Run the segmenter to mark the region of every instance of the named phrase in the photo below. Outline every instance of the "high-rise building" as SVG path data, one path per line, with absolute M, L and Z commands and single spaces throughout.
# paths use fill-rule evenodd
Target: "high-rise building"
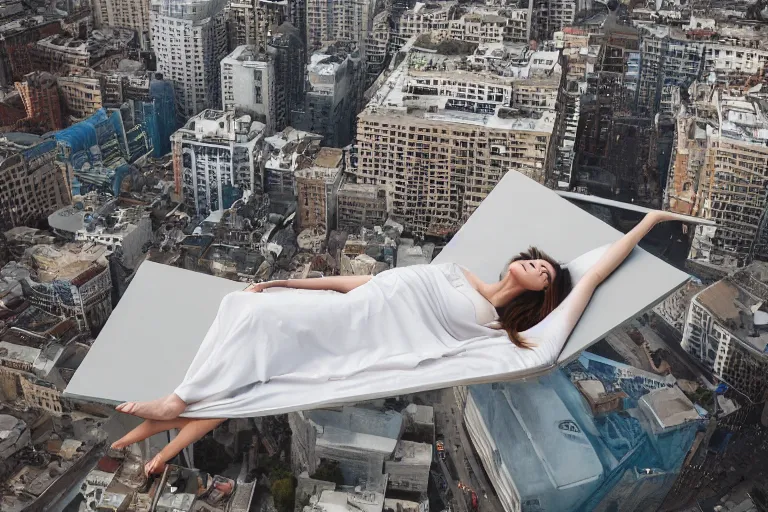
M 57 148 L 54 140 L 37 141 L 38 137 L 28 135 L 24 136 L 33 140 L 13 141 L 14 134 L 11 134 L 0 140 L 0 148 L 2 152 L 2 160 L 0 164 L 0 229 L 5 230 L 18 226 L 35 224 L 54 211 L 67 205 L 72 200 L 63 174 L 56 168 L 55 161 Z
M 386 187 L 369 184 L 347 183 L 341 185 L 337 194 L 337 229 L 350 232 L 356 232 L 361 226 L 370 229 L 374 227 L 383 225 L 387 218 L 389 207 L 389 194 Z
M 768 298 L 768 263 L 755 262 L 700 292 L 692 299 L 688 312 L 681 346 L 712 371 L 716 376 L 757 402 L 764 400 L 768 391 L 768 314 L 764 306 Z
M 755 258 L 764 259 L 768 256 L 768 227 L 766 223 L 766 200 L 765 191 L 768 184 L 768 150 L 765 129 L 756 129 L 765 115 L 760 94 L 733 95 L 712 85 L 696 82 L 689 89 L 690 102 L 682 108 L 677 119 L 677 138 L 666 186 L 665 206 L 673 211 L 715 220 L 717 227 L 702 226 L 696 227 L 690 258 L 731 269 Z
M 533 24 L 531 37 L 540 41 L 552 39 L 554 33 L 573 23 L 577 12 L 592 8 L 595 0 L 532 0 L 530 4 L 532 11 Z
M 325 146 L 342 147 L 352 142 L 354 122 L 363 78 L 362 63 L 354 42 L 345 43 L 337 42 L 312 54 L 307 69 L 308 89 L 306 93 L 303 111 L 294 113 L 292 123 L 296 128 L 323 135 Z
M 306 55 L 305 46 L 302 41 L 300 31 L 289 23 L 283 23 L 270 39 L 267 51 L 274 61 L 275 79 L 276 84 L 275 93 L 275 118 L 274 122 L 275 130 L 282 130 L 290 124 L 290 118 L 292 111 L 302 109 L 304 105 L 305 89 L 305 75 Z
M 65 76 L 58 79 L 59 88 L 61 95 L 67 114 L 78 120 L 84 119 L 94 114 L 103 106 L 102 89 L 102 84 L 100 78 L 85 76 Z
M 386 186 L 392 193 L 391 214 L 415 233 L 441 235 L 455 231 L 470 215 L 506 172 L 517 171 L 543 183 L 549 175 L 554 158 L 558 106 L 564 78 L 556 52 L 527 52 L 523 55 L 511 55 L 499 48 L 508 71 L 504 74 L 484 70 L 484 53 L 477 55 L 445 55 L 412 51 L 376 93 L 364 111 L 358 116 L 357 145 L 359 156 L 355 172 L 358 183 Z
M 274 66 L 274 58 L 265 51 L 259 51 L 255 45 L 243 46 L 238 47 L 221 62 L 222 95 L 223 111 L 235 110 L 239 113 L 248 114 L 253 119 L 265 124 L 267 136 L 274 133 L 277 114 L 275 97 L 276 91 L 276 84 Z
M 259 165 L 265 128 L 263 124 L 252 120 L 249 115 L 236 116 L 234 112 L 226 112 L 215 110 L 206 110 L 191 119 L 172 136 L 173 167 L 177 193 L 183 194 L 183 199 L 190 212 L 204 214 L 228 208 L 247 191 L 258 193 L 263 192 L 263 177 Z
M 276 28 L 289 19 L 288 4 L 287 0 L 232 0 L 229 5 L 229 21 L 230 49 L 243 45 L 252 45 L 259 51 L 266 51 L 269 39 Z
M 15 84 L 24 104 L 28 118 L 39 120 L 49 131 L 58 130 L 63 128 L 62 106 L 55 76 L 45 72 L 34 72 L 24 76 L 24 80 Z
M 439 40 L 448 36 L 450 31 L 449 23 L 453 16 L 457 5 L 449 2 L 443 3 L 432 3 L 428 4 L 419 2 L 415 4 L 414 8 L 405 10 L 396 21 L 391 42 L 393 49 L 400 49 L 412 36 L 432 33 L 434 38 Z
M 643 25 L 644 32 L 640 45 L 642 66 L 639 81 L 637 104 L 638 111 L 647 115 L 653 115 L 658 112 L 672 113 L 672 89 L 678 86 L 686 87 L 700 76 L 703 61 L 704 43 L 688 39 L 681 30 L 661 25 Z
M 332 0 L 307 0 L 306 16 L 307 36 L 307 43 L 310 50 L 314 50 L 334 41 L 354 41 L 362 49 L 372 28 L 375 11 L 375 0 L 346 0 L 341 2 Z
M 365 81 L 365 88 L 369 88 L 384 70 L 387 60 L 391 34 L 390 23 L 389 19 L 390 13 L 385 11 L 376 15 L 374 19 L 372 29 L 366 40 L 365 59 L 366 74 Z
M 150 0 L 93 0 L 93 10 L 94 24 L 96 28 L 111 27 L 127 28 L 136 31 L 141 49 L 146 51 L 150 49 Z
M 337 194 L 342 177 L 343 159 L 343 150 L 331 148 L 321 148 L 315 157 L 314 165 L 308 168 L 295 171 L 295 178 L 297 198 L 297 218 L 299 230 L 318 228 L 329 234 L 336 224 Z
M 220 61 L 227 55 L 226 0 L 152 0 L 150 18 L 153 49 L 157 57 L 157 70 L 174 83 L 178 116 L 181 122 L 205 109 L 217 107 L 221 104 L 221 96 Z

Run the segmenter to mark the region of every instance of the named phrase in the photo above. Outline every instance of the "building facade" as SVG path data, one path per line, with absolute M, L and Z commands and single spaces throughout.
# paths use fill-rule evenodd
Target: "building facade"
M 165 0 L 152 0 L 150 19 L 153 49 L 157 57 L 157 70 L 167 79 L 173 81 L 176 95 L 177 118 L 182 122 L 205 109 L 218 107 L 221 103 L 221 94 L 220 61 L 227 55 L 226 0 L 184 0 L 176 2 Z
M 61 95 L 67 114 L 78 120 L 82 120 L 96 113 L 103 105 L 102 86 L 102 82 L 99 78 L 83 76 L 66 76 L 58 79 L 59 88 Z
M 354 172 L 359 183 L 384 186 L 392 192 L 391 213 L 409 229 L 421 234 L 443 235 L 455 231 L 470 215 L 506 172 L 516 170 L 544 184 L 554 161 L 557 110 L 563 77 L 556 59 L 547 66 L 549 71 L 539 76 L 536 67 L 551 59 L 544 53 L 533 52 L 525 63 L 530 73 L 511 77 L 467 68 L 460 56 L 449 57 L 412 52 L 391 75 L 358 118 L 357 134 L 358 164 Z
M 355 43 L 336 43 L 311 55 L 310 62 L 307 66 L 308 87 L 306 93 L 304 107 L 301 112 L 295 112 L 292 119 L 292 124 L 299 129 L 323 135 L 325 145 L 335 147 L 343 147 L 352 141 L 354 121 L 359 101 L 359 95 L 364 77 L 363 64 L 355 48 Z
M 95 28 L 108 27 L 118 27 L 134 30 L 137 34 L 140 46 L 144 51 L 148 51 L 151 45 L 150 28 L 150 0 L 93 0 L 93 13 Z
M 33 225 L 54 211 L 68 204 L 71 198 L 64 176 L 55 166 L 56 152 L 56 143 L 50 140 L 25 148 L 18 147 L 5 140 L 2 144 L 2 161 L 0 165 L 0 227 L 5 230 L 18 226 Z
M 265 126 L 246 115 L 237 117 L 234 112 L 226 112 L 214 110 L 206 110 L 188 121 L 186 125 L 172 136 L 172 154 L 176 192 L 183 195 L 183 199 L 190 212 L 206 215 L 214 211 L 228 208 L 247 191 L 258 193 L 263 192 L 263 179 L 259 163 Z
M 768 297 L 768 265 L 763 262 L 755 262 L 736 273 L 712 285 L 695 295 L 689 306 L 681 345 L 690 354 L 711 370 L 716 376 L 756 401 L 764 400 L 768 389 L 768 314 L 763 306 Z
M 274 66 L 274 58 L 266 53 L 257 51 L 256 46 L 239 46 L 221 62 L 222 92 L 222 105 L 224 111 L 235 110 L 239 113 L 248 114 L 254 119 L 265 124 L 267 136 L 274 133 L 277 115 L 276 94 L 276 86 Z
M 343 163 L 343 153 L 340 149 L 321 148 L 315 157 L 314 165 L 308 168 L 295 171 L 295 177 L 297 200 L 297 217 L 299 230 L 319 228 L 329 234 L 336 224 L 337 194 L 342 177 Z
M 389 209 L 389 194 L 386 187 L 369 184 L 343 183 L 339 189 L 337 196 L 337 230 L 352 232 L 358 231 L 361 226 L 370 229 L 374 227 L 383 225 L 387 218 Z
M 56 77 L 48 73 L 42 72 L 34 72 L 24 76 L 23 82 L 16 82 L 15 86 L 23 101 L 28 118 L 39 120 L 49 130 L 58 130 L 64 127 L 63 123 L 62 108 Z

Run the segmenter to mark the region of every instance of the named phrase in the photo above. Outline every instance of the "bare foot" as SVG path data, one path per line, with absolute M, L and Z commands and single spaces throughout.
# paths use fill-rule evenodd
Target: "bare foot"
M 147 419 L 156 420 L 170 420 L 178 417 L 186 408 L 187 404 L 176 395 L 172 394 L 166 397 L 146 402 L 126 402 L 116 407 L 117 411 Z
M 153 474 L 161 473 L 165 470 L 166 462 L 160 453 L 159 453 L 144 465 L 145 475 L 149 476 Z

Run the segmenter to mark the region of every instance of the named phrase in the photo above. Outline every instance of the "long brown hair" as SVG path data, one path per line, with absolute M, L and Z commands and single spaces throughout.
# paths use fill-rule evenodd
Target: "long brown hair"
M 530 247 L 526 252 L 522 252 L 510 260 L 507 265 L 517 261 L 542 259 L 551 264 L 555 270 L 555 275 L 553 281 L 544 291 L 526 291 L 504 306 L 497 308 L 501 328 L 505 330 L 513 343 L 522 348 L 531 348 L 535 345 L 523 339 L 520 333 L 532 328 L 554 310 L 565 298 L 571 290 L 571 276 L 569 270 L 563 267 L 547 254 L 535 247 Z

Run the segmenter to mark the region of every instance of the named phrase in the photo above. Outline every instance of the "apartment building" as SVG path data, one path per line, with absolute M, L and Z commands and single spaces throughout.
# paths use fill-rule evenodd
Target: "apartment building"
M 275 130 L 281 130 L 290 124 L 290 118 L 292 111 L 303 109 L 305 94 L 305 66 L 307 61 L 305 47 L 302 41 L 300 31 L 290 23 L 285 23 L 276 29 L 276 34 L 271 37 L 267 51 L 269 56 L 273 58 L 275 75 Z
M 690 258 L 725 267 L 735 267 L 750 261 L 754 256 L 762 259 L 768 256 L 768 236 L 765 217 L 766 203 L 765 191 L 768 186 L 768 149 L 765 126 L 766 120 L 761 98 L 752 95 L 734 96 L 713 85 L 696 82 L 688 89 L 692 102 L 681 110 L 676 121 L 676 142 L 666 186 L 665 206 L 673 211 L 715 220 L 718 227 L 696 227 Z
M 323 147 L 316 155 L 313 166 L 295 171 L 295 178 L 297 202 L 297 225 L 299 230 L 312 229 L 319 229 L 328 234 L 336 225 L 337 194 L 343 175 L 343 150 Z
M 391 212 L 411 230 L 420 234 L 443 235 L 458 229 L 507 171 L 518 171 L 544 184 L 551 170 L 556 143 L 558 117 L 557 108 L 563 77 L 558 60 L 553 60 L 545 72 L 545 63 L 552 60 L 548 52 L 528 52 L 528 61 L 511 76 L 503 76 L 492 71 L 470 71 L 467 56 L 452 56 L 412 51 L 391 75 L 358 118 L 357 145 L 359 155 L 356 173 L 358 183 L 384 186 L 392 191 Z
M 699 77 L 702 70 L 704 47 L 703 42 L 688 39 L 684 32 L 678 29 L 660 25 L 642 25 L 643 33 L 640 43 L 641 61 L 642 62 L 637 99 L 637 110 L 648 115 L 653 115 L 658 112 L 672 114 L 673 104 L 672 94 L 675 87 L 686 87 Z
M 316 50 L 334 41 L 355 41 L 363 53 L 368 34 L 372 31 L 376 4 L 375 0 L 346 0 L 342 2 L 331 0 L 307 0 L 306 18 L 307 36 L 307 45 L 310 50 Z
M 237 116 L 231 111 L 206 110 L 192 118 L 172 136 L 172 154 L 176 192 L 182 194 L 184 202 L 190 212 L 205 214 L 228 208 L 246 191 L 261 193 L 263 189 L 263 178 L 260 167 L 261 152 L 265 126 L 257 121 L 252 121 L 249 115 Z
M 449 21 L 449 37 L 453 39 L 479 43 L 507 42 L 528 43 L 530 39 L 530 9 L 515 9 L 509 8 L 492 10 L 483 7 L 479 8 L 474 6 L 469 8 L 470 12 L 463 14 L 460 18 Z
M 243 45 L 254 45 L 258 51 L 266 51 L 268 41 L 275 29 L 288 19 L 288 4 L 286 0 L 279 1 L 267 0 L 232 0 L 229 5 L 229 35 L 230 39 L 229 46 L 232 48 Z
M 55 162 L 57 148 L 54 140 L 43 141 L 34 136 L 30 136 L 34 141 L 25 140 L 14 142 L 14 134 L 9 134 L 0 141 L 0 206 L 0 229 L 5 230 L 18 226 L 34 225 L 54 211 L 68 204 L 71 198 L 64 176 L 56 167 Z
M 136 32 L 141 49 L 148 52 L 151 46 L 150 27 L 150 0 L 92 0 L 92 9 L 95 28 L 110 27 L 117 27 L 130 29 Z
M 391 34 L 389 18 L 389 13 L 385 11 L 376 15 L 373 21 L 372 29 L 366 40 L 365 57 L 365 89 L 369 88 L 384 70 L 387 60 Z
M 93 77 L 83 76 L 65 76 L 58 79 L 59 88 L 66 112 L 76 120 L 82 120 L 94 114 L 103 106 L 102 83 L 101 79 Z
M 182 122 L 205 109 L 217 107 L 221 104 L 221 91 L 220 62 L 227 54 L 226 8 L 227 0 L 152 0 L 150 19 L 152 38 L 152 46 L 157 58 L 157 70 L 174 83 L 179 122 Z
M 347 43 L 337 42 L 312 54 L 307 69 L 307 90 L 303 111 L 293 113 L 292 124 L 298 129 L 323 135 L 325 145 L 333 147 L 342 147 L 352 142 L 354 121 L 359 100 L 359 95 L 364 77 L 361 60 L 353 42 Z
M 7 86 L 21 80 L 23 76 L 35 70 L 30 59 L 31 46 L 38 41 L 63 32 L 61 21 L 57 19 L 49 19 L 40 15 L 30 17 L 23 20 L 16 20 L 0 25 L 0 75 L 0 85 Z
M 341 185 L 337 194 L 337 229 L 342 231 L 357 232 L 361 226 L 371 230 L 374 226 L 382 226 L 387 219 L 389 209 L 389 199 L 391 195 L 385 186 L 346 182 Z
M 28 55 L 32 69 L 47 71 L 57 74 L 80 73 L 89 68 L 95 68 L 108 58 L 126 55 L 128 43 L 134 38 L 134 34 L 131 30 L 123 29 L 112 29 L 108 31 L 93 31 L 88 39 L 77 39 L 66 34 L 49 36 L 34 43 L 28 49 Z
M 730 276 L 712 285 L 695 295 L 689 307 L 681 346 L 707 367 L 719 378 L 757 402 L 764 400 L 768 389 L 768 314 L 764 305 L 768 299 L 768 263 L 754 262 Z
M 235 111 L 239 114 L 249 114 L 251 118 L 264 124 L 266 135 L 274 134 L 277 114 L 275 101 L 276 87 L 274 64 L 274 58 L 264 51 L 260 51 L 253 45 L 243 46 L 238 47 L 221 62 L 222 96 L 222 106 L 224 111 Z
M 391 42 L 394 50 L 400 49 L 412 36 L 432 33 L 434 39 L 440 40 L 448 36 L 450 32 L 450 21 L 454 16 L 456 8 L 456 2 L 446 2 L 427 4 L 419 2 L 411 9 L 405 10 L 395 24 L 395 28 Z
M 34 72 L 25 75 L 23 81 L 16 82 L 15 87 L 21 97 L 28 118 L 38 120 L 51 131 L 64 128 L 61 102 L 56 77 L 47 72 Z
M 551 40 L 555 32 L 560 31 L 564 28 L 573 24 L 577 12 L 592 8 L 594 0 L 531 0 L 533 26 L 532 30 L 533 34 L 537 40 Z

